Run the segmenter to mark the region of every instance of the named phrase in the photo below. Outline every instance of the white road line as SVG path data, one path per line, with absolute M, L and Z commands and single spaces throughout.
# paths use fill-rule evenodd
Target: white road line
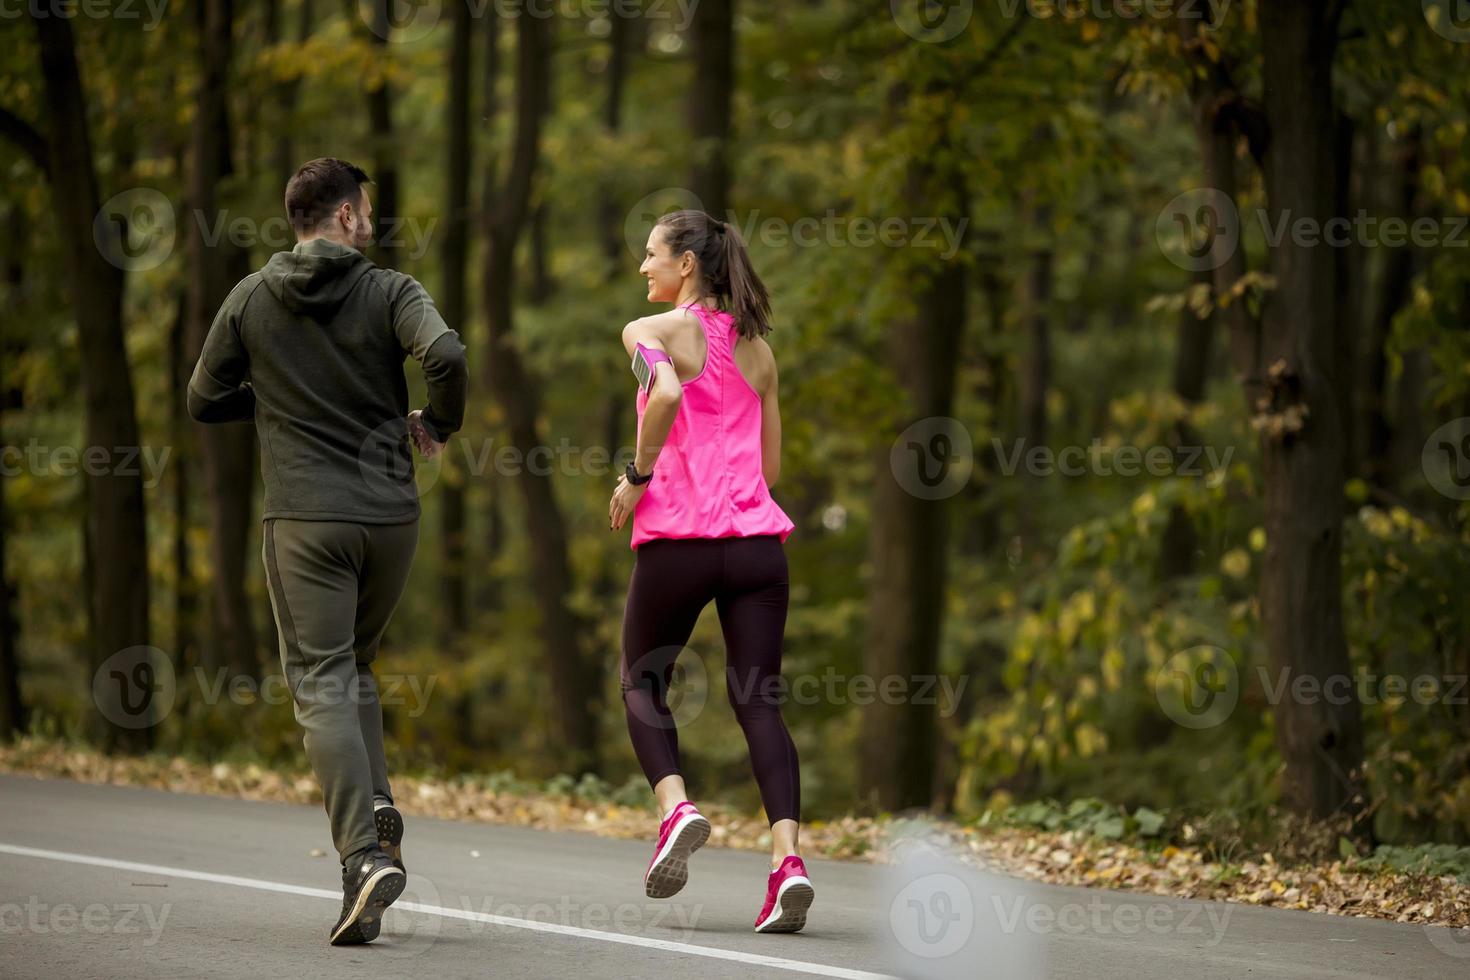
M 410 902 L 398 902 L 393 908 L 445 918 L 462 919 L 513 928 L 660 950 L 847 980 L 895 980 L 886 975 L 765 955 L 584 928 Z M 256 879 L 176 868 L 0 843 L 0 853 L 127 871 L 338 901 L 343 897 L 339 892 Z

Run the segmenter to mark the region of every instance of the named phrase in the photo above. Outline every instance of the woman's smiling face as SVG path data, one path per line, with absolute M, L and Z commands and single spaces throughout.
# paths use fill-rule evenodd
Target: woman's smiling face
M 678 257 L 673 256 L 665 240 L 665 228 L 655 225 L 648 238 L 645 249 L 645 257 L 639 271 L 648 283 L 647 297 L 650 303 L 677 302 L 685 279 L 692 272 L 693 258 L 687 253 Z

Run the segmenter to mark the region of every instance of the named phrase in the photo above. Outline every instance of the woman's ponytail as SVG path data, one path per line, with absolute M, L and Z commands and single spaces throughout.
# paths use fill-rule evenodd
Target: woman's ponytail
M 771 309 L 768 290 L 753 268 L 745 245 L 737 228 L 726 221 L 721 233 L 730 310 L 741 335 L 749 340 L 765 336 L 770 330 Z
M 679 256 L 688 251 L 695 255 L 706 285 L 724 310 L 731 314 L 740 334 L 748 340 L 763 336 L 771 330 L 771 310 L 768 290 L 754 270 L 745 244 L 736 227 L 728 222 L 722 222 L 700 210 L 683 210 L 666 215 L 657 222 L 665 231 L 665 239 L 673 255 Z

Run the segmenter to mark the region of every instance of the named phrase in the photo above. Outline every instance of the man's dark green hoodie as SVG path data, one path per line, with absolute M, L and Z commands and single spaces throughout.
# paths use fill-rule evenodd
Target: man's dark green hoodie
M 410 355 L 420 362 L 427 382 L 429 404 L 421 416 L 431 435 L 443 442 L 462 425 L 467 374 L 464 348 L 456 332 L 446 325 L 427 293 L 413 277 L 377 267 L 359 251 L 324 239 L 314 239 L 272 256 L 264 268 L 240 282 L 225 301 L 211 327 L 188 387 L 190 415 L 203 423 L 254 420 L 260 442 L 265 493 L 263 517 L 385 524 L 411 521 L 420 515 L 406 417 L 409 411 L 404 359 Z

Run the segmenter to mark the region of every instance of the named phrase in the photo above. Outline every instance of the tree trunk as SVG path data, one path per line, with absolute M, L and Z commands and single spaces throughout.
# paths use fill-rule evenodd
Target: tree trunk
M 1340 322 L 1335 326 L 1332 375 L 1341 382 L 1334 385 L 1341 434 L 1344 477 L 1357 474 L 1360 447 L 1356 443 L 1353 422 L 1355 415 L 1358 339 L 1365 323 L 1363 298 L 1367 252 L 1355 234 L 1349 234 L 1347 244 L 1331 245 L 1334 258 L 1335 297 L 1339 297 Z M 1351 118 L 1339 109 L 1337 114 L 1332 155 L 1334 162 L 1334 193 L 1331 216 L 1351 219 L 1362 197 L 1354 190 L 1355 127 Z
M 690 189 L 703 204 L 705 210 L 721 220 L 726 220 L 729 207 L 731 130 L 734 81 L 734 0 L 701 0 L 694 9 L 690 26 L 693 77 L 689 88 L 688 121 L 693 141 Z
M 1267 544 L 1258 585 L 1263 631 L 1273 683 L 1313 677 L 1319 685 L 1333 677 L 1351 679 L 1342 621 L 1341 534 L 1344 449 L 1339 404 L 1333 389 L 1339 356 L 1335 347 L 1337 260 L 1330 247 L 1298 244 L 1289 233 L 1271 253 L 1271 271 L 1278 285 L 1267 296 L 1260 322 L 1239 297 L 1221 310 L 1231 338 L 1231 352 L 1260 441 Z M 1327 221 L 1336 202 L 1335 120 L 1331 86 L 1338 8 L 1327 0 L 1301 0 L 1297 3 L 1265 5 L 1261 12 L 1265 97 L 1263 118 L 1243 104 L 1222 64 L 1201 54 L 1196 18 L 1180 18 L 1181 35 L 1196 67 L 1192 90 L 1207 185 L 1219 191 L 1216 206 L 1234 206 L 1236 133 L 1244 133 L 1265 171 L 1269 221 Z M 1301 703 L 1287 695 L 1275 707 L 1277 745 L 1284 761 L 1283 796 L 1292 812 L 1316 818 L 1357 814 L 1361 807 L 1362 729 L 1358 701 Z M 1213 260 L 1216 297 L 1228 295 L 1247 269 L 1243 246 L 1225 249 L 1217 237 Z
M 6 546 L 11 534 L 6 510 L 4 476 L 7 467 L 0 466 L 0 740 L 12 734 L 23 734 L 27 726 L 25 706 L 22 698 L 20 682 L 21 671 L 18 642 L 19 624 L 15 617 L 16 589 L 9 574 Z M 9 406 L 10 392 L 0 386 L 0 418 Z M 0 445 L 8 445 L 1 435 Z
M 511 442 L 524 460 L 544 442 L 539 431 L 539 387 L 521 358 L 514 338 L 514 252 L 529 219 L 551 71 L 551 26 L 544 17 L 517 18 L 516 125 L 508 176 L 487 214 L 487 247 L 483 297 L 488 327 L 487 382 L 501 404 Z M 553 724 L 563 755 L 562 763 L 572 771 L 594 770 L 598 767 L 597 706 L 601 690 L 601 673 L 583 650 L 584 624 L 568 603 L 573 587 L 565 519 L 556 499 L 552 476 L 542 468 L 526 466 L 512 478 L 524 499 L 531 579 L 540 612 Z
M 1202 401 L 1209 373 L 1214 327 L 1214 315 L 1201 317 L 1187 305 L 1180 315 L 1176 344 L 1174 374 L 1174 391 L 1186 405 L 1192 407 Z M 1172 506 L 1161 544 L 1161 576 L 1166 579 L 1181 577 L 1193 572 L 1197 539 L 1192 519 L 1184 507 Z M 1175 450 L 1189 446 L 1198 447 L 1201 441 L 1199 434 L 1187 420 L 1183 420 L 1174 428 Z M 1210 270 L 1201 270 L 1195 273 L 1194 282 L 1208 285 L 1214 279 Z
M 86 114 L 86 100 L 76 59 L 71 21 L 60 16 L 33 16 L 39 39 L 47 122 L 47 153 L 57 231 L 71 271 L 70 290 L 78 327 L 86 445 L 118 453 L 140 443 L 123 323 L 124 262 L 120 239 L 113 238 L 105 255 L 94 240 L 94 221 L 101 207 Z M 87 523 L 84 532 L 84 579 L 89 580 L 90 660 L 94 669 L 106 661 L 123 678 L 133 677 L 148 655 L 138 650 L 149 642 L 146 516 L 141 472 L 137 468 L 111 467 L 89 472 L 86 478 Z M 123 691 L 102 685 L 97 689 L 105 699 L 92 719 L 93 731 L 109 748 L 144 750 L 152 743 L 152 726 L 122 727 L 111 722 L 122 705 Z M 129 691 L 135 721 L 153 711 L 151 688 Z
M 196 623 L 198 599 L 189 540 L 191 526 L 190 501 L 190 468 L 177 460 L 171 470 L 171 484 L 174 530 L 173 555 L 175 593 L 173 650 L 177 667 L 182 671 L 197 663 Z M 185 392 L 191 373 L 191 362 L 188 356 L 188 300 L 181 296 L 169 340 L 170 378 L 174 392 Z M 191 434 L 183 397 L 174 397 L 170 404 L 170 437 L 175 446 L 185 446 Z
M 1386 353 L 1394 317 L 1408 302 L 1415 270 L 1416 252 L 1411 242 L 1406 241 L 1386 252 L 1381 278 L 1382 285 L 1371 317 L 1363 363 L 1358 431 L 1363 453 L 1362 476 L 1378 487 L 1392 487 L 1396 480 L 1393 446 L 1397 435 L 1390 426 L 1388 406 L 1388 359 Z M 1422 137 L 1417 127 L 1405 135 L 1402 144 L 1393 146 L 1392 187 L 1385 213 L 1412 221 L 1417 213 L 1416 202 L 1422 151 Z M 1422 445 L 1422 440 L 1412 445 L 1416 461 Z M 1401 386 L 1408 380 L 1406 371 Z
M 446 128 L 448 133 L 447 156 L 446 215 L 442 252 L 443 278 L 441 305 L 446 322 L 459 331 L 462 341 L 468 336 L 466 265 L 468 256 L 469 186 L 472 162 L 471 105 L 472 42 L 474 23 L 468 0 L 451 3 L 452 29 Z M 467 631 L 469 615 L 466 582 L 466 485 L 457 454 L 446 461 L 441 500 L 442 557 L 441 586 L 446 606 L 444 626 L 446 641 Z
M 1026 269 L 1017 281 L 1017 300 L 1024 332 L 1017 389 L 1019 400 L 1019 435 L 1026 453 L 1046 445 L 1048 437 L 1047 395 L 1050 387 L 1052 364 L 1050 331 L 1054 282 L 1054 252 L 1050 237 L 1052 208 L 1048 205 L 1032 208 L 1029 203 L 1022 207 L 1023 229 L 1041 229 L 1049 240 L 1031 255 Z M 1033 503 L 1034 495 L 1028 492 L 1018 508 L 1018 522 L 1023 545 L 1028 551 L 1035 547 L 1039 515 Z M 1018 475 L 1023 484 L 1041 479 L 1024 470 Z M 1042 132 L 1037 138 L 1046 139 Z
M 249 255 L 223 235 L 211 245 L 204 235 L 223 226 L 217 188 L 233 174 L 227 78 L 232 57 L 233 0 L 205 0 L 198 8 L 200 20 L 200 84 L 193 130 L 189 197 L 194 215 L 187 225 L 191 280 L 188 298 L 189 363 L 196 361 L 217 310 L 232 289 L 249 271 Z M 254 425 L 239 423 L 227 425 L 195 425 L 202 450 L 206 491 L 209 502 L 212 636 L 205 662 L 212 667 L 226 667 L 233 676 L 254 676 L 259 673 L 260 659 L 253 613 L 246 590 L 247 568 L 250 561 L 255 475 L 258 468 Z
M 293 135 L 295 131 L 294 112 L 301 83 L 298 78 L 285 81 L 276 86 L 279 115 L 276 137 L 272 151 L 271 169 L 282 191 L 302 161 L 296 160 Z M 284 37 L 283 0 L 270 0 L 267 12 L 266 34 L 268 43 L 277 45 Z M 312 0 L 299 0 L 295 39 L 298 43 L 306 41 L 312 33 L 314 12 Z
M 905 490 L 894 474 L 888 443 L 876 452 L 870 550 L 869 618 L 864 651 L 865 670 L 880 687 L 886 677 L 937 677 L 948 573 L 949 499 L 923 499 Z M 911 412 L 900 424 L 900 430 L 921 419 L 952 414 L 956 367 L 966 308 L 966 274 L 963 266 L 953 261 L 941 267 L 919 292 L 917 317 L 890 331 L 889 352 Z M 938 716 L 936 706 L 903 701 L 887 705 L 880 699 L 862 712 L 862 787 L 868 802 L 886 811 L 929 806 L 934 793 Z
M 890 439 L 877 447 L 869 540 L 870 578 L 863 669 L 882 691 L 886 678 L 937 678 L 947 590 L 951 493 L 945 482 L 955 478 L 953 453 L 940 438 L 921 439 L 915 459 L 924 493 L 909 478 L 912 474 L 895 466 Z M 960 350 L 966 320 L 968 276 L 964 255 L 914 268 L 911 275 L 920 279 L 911 321 L 894 324 L 887 336 L 888 353 L 908 414 L 898 421 L 899 432 L 918 422 L 952 417 Z M 939 716 L 936 702 L 879 698 L 861 714 L 859 787 L 867 804 L 889 811 L 928 806 L 949 794 L 938 783 Z M 969 200 L 962 175 L 948 164 L 940 171 L 934 162 L 956 159 L 947 134 L 941 134 L 929 152 L 909 160 L 906 196 L 910 214 L 947 215 L 952 222 L 968 214 Z M 910 100 L 902 84 L 891 89 L 888 104 L 891 116 L 900 119 Z
M 375 243 L 372 257 L 379 266 L 393 268 L 399 257 L 399 249 L 404 233 L 400 225 L 398 157 L 392 118 L 393 95 L 385 74 L 369 82 L 373 86 L 367 92 L 373 164 L 373 184 Z M 372 24 L 368 39 L 378 50 L 375 60 L 385 65 L 390 59 L 390 39 L 392 27 L 389 15 L 389 6 L 395 0 L 372 0 Z M 496 10 L 491 9 L 488 16 L 497 16 Z
M 632 52 L 632 43 L 635 39 L 634 19 L 620 15 L 615 4 L 611 19 L 606 87 L 603 108 L 603 123 L 608 134 L 615 137 L 621 132 L 623 100 Z M 603 254 L 607 264 L 605 280 L 612 283 L 623 273 L 630 258 L 626 251 L 622 231 L 624 208 L 620 207 L 610 179 L 604 179 L 599 190 L 598 225 Z
M 21 688 L 21 667 L 19 657 L 19 622 L 16 616 L 17 589 L 9 574 L 7 555 L 11 532 L 5 506 L 4 467 L 0 467 L 0 739 L 25 732 L 28 724 Z M 25 259 L 31 246 L 25 209 L 18 204 L 10 204 L 0 214 L 0 219 L 11 232 L 9 239 L 0 244 L 0 300 L 12 314 L 24 318 L 27 299 Z M 0 331 L 0 362 L 13 363 L 24 354 L 26 339 Z M 6 387 L 0 375 L 0 420 L 7 411 L 23 409 L 23 389 Z M 11 445 L 0 423 L 0 446 Z
M 1271 269 L 1278 287 L 1266 297 L 1263 320 L 1268 391 L 1259 404 L 1266 537 L 1259 596 L 1270 665 L 1276 677 L 1348 678 L 1352 678 L 1343 629 L 1341 575 L 1343 459 L 1342 423 L 1334 390 L 1337 279 L 1333 249 L 1297 243 L 1290 234 L 1271 252 Z M 1273 223 L 1285 215 L 1324 222 L 1331 216 L 1335 195 L 1332 71 L 1337 30 L 1336 5 L 1328 0 L 1301 0 L 1292 4 L 1265 4 L 1260 11 L 1265 102 L 1272 137 L 1264 159 L 1268 206 Z M 1358 814 L 1362 808 L 1362 726 L 1358 700 L 1320 698 L 1305 704 L 1287 696 L 1276 705 L 1276 741 L 1285 764 L 1282 795 L 1292 811 L 1317 818 Z

